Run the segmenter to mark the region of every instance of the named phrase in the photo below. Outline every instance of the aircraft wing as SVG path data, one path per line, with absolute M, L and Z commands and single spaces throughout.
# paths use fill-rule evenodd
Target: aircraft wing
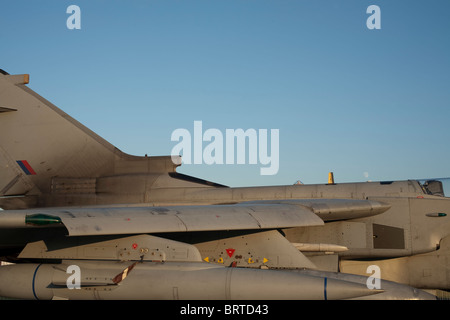
M 66 227 L 70 236 L 155 233 L 205 231 L 232 230 L 246 230 L 271 229 L 323 225 L 324 221 L 312 211 L 304 207 L 291 204 L 238 204 L 232 205 L 180 206 L 158 207 L 123 207 L 101 208 L 79 208 L 14 210 L 10 210 L 0 213 L 0 227 L 16 228 L 61 225 Z
M 228 205 L 202 205 L 151 207 L 123 207 L 63 208 L 28 209 L 24 210 L 8 210 L 0 213 L 0 228 L 11 228 L 36 227 L 60 225 L 66 227 L 70 236 L 157 233 L 232 230 L 253 230 L 316 226 L 323 225 L 324 221 L 366 217 L 386 211 L 390 206 L 377 201 L 331 199 L 311 200 L 259 201 Z

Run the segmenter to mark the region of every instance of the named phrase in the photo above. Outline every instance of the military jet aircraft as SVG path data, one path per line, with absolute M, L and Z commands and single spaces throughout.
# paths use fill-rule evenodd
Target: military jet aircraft
M 27 299 L 284 299 L 433 299 L 437 297 L 420 289 L 449 289 L 448 264 L 450 201 L 443 194 L 442 184 L 436 180 L 421 183 L 416 180 L 338 184 L 332 178 L 327 184 L 232 188 L 179 173 L 175 170 L 181 163 L 170 156 L 142 157 L 125 154 L 27 87 L 29 74 L 11 75 L 2 70 L 0 74 L 0 208 L 0 260 L 14 263 L 0 267 L 0 296 Z

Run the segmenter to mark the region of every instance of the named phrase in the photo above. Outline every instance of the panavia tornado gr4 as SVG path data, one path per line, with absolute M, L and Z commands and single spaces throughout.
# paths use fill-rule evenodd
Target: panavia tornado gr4
M 336 183 L 332 180 L 325 184 L 232 188 L 178 173 L 176 169 L 180 164 L 170 156 L 144 157 L 125 154 L 27 87 L 29 75 L 13 75 L 0 71 L 0 208 L 0 256 L 2 261 L 11 263 L 0 267 L 0 296 L 23 299 L 282 299 L 436 299 L 429 290 L 448 290 L 450 286 L 449 266 L 450 200 L 445 197 L 442 183 L 438 180 L 353 183 Z

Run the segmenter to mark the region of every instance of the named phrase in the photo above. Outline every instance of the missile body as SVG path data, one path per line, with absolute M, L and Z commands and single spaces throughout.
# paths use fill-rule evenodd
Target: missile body
M 81 261 L 65 261 L 61 264 L 19 264 L 0 267 L 0 296 L 24 299 L 52 299 L 56 298 L 89 300 L 96 299 L 170 300 L 174 299 L 187 300 L 254 300 L 301 300 L 346 299 L 378 294 L 380 290 L 368 289 L 366 285 L 337 279 L 278 270 L 267 270 L 224 267 L 205 263 L 137 262 L 130 268 L 131 262 Z M 73 265 L 80 269 L 79 274 L 71 273 Z

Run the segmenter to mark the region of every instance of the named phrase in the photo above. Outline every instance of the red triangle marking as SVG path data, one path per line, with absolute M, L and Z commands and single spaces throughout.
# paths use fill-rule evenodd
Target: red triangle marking
M 226 251 L 229 257 L 232 257 L 233 253 L 234 255 L 235 249 L 233 249 L 229 248 L 231 249 L 226 249 Z

